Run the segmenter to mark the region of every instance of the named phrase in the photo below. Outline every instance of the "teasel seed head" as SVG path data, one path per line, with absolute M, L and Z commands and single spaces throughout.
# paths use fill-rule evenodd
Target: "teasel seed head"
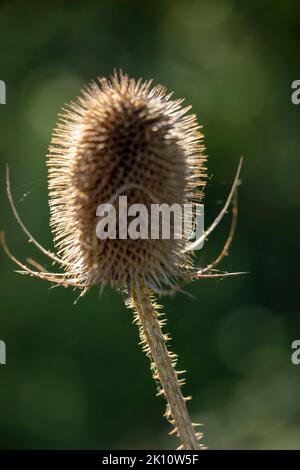
M 98 239 L 96 232 L 97 219 L 96 210 L 99 205 L 114 200 L 116 195 L 126 195 L 128 204 L 141 203 L 150 208 L 151 203 L 183 204 L 193 201 L 201 202 L 206 173 L 202 135 L 195 116 L 187 114 L 191 107 L 182 107 L 182 100 L 173 100 L 161 84 L 151 89 L 151 81 L 133 80 L 121 72 L 108 79 L 100 78 L 83 90 L 76 103 L 73 102 L 64 109 L 53 135 L 48 158 L 49 178 L 49 200 L 51 215 L 51 224 L 58 253 L 63 261 L 67 276 L 79 284 L 87 286 L 109 284 L 119 287 L 140 281 L 149 286 L 174 285 L 180 273 L 190 265 L 190 255 L 184 252 L 185 240 L 172 238 L 168 240 L 138 239 Z

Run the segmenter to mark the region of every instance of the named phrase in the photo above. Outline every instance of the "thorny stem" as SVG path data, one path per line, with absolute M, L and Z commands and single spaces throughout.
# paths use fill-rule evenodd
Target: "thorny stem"
M 196 424 L 192 423 L 187 409 L 186 402 L 190 397 L 184 397 L 181 391 L 181 386 L 185 381 L 177 379 L 180 372 L 175 371 L 175 363 L 176 355 L 171 354 L 168 350 L 166 344 L 168 337 L 163 333 L 161 328 L 164 324 L 164 320 L 159 319 L 158 307 L 155 303 L 149 291 L 145 286 L 138 284 L 131 288 L 131 306 L 136 310 L 136 317 L 135 321 L 139 324 L 141 341 L 143 348 L 147 355 L 151 357 L 152 361 L 153 378 L 160 382 L 159 393 L 165 395 L 167 402 L 167 408 L 165 416 L 174 426 L 174 430 L 170 433 L 176 433 L 180 439 L 181 445 L 178 449 L 189 450 L 198 450 L 202 448 L 199 442 L 200 434 L 195 432 L 195 428 Z

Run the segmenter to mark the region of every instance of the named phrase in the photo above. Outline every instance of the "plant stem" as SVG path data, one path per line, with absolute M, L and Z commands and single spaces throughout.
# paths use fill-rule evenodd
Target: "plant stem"
M 181 388 L 182 380 L 178 380 L 178 373 L 175 369 L 175 360 L 176 356 L 171 354 L 168 350 L 166 344 L 168 337 L 164 335 L 161 329 L 164 323 L 159 317 L 158 307 L 155 303 L 148 289 L 141 285 L 136 285 L 131 289 L 132 305 L 136 312 L 136 320 L 140 327 L 140 335 L 143 346 L 143 350 L 151 357 L 153 374 L 154 379 L 159 380 L 161 387 L 158 394 L 164 394 L 168 404 L 167 405 L 166 417 L 175 426 L 172 432 L 177 433 L 181 443 L 180 449 L 189 450 L 197 450 L 201 448 L 198 440 L 200 436 L 195 432 L 195 428 L 191 421 L 186 404 L 187 398 L 182 395 Z

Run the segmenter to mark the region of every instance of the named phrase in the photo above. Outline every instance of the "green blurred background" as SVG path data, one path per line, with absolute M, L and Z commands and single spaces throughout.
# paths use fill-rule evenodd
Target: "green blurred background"
M 133 77 L 151 78 L 162 83 L 192 104 L 204 129 L 208 156 L 209 180 L 206 193 L 206 223 L 212 220 L 224 202 L 241 154 L 245 155 L 238 230 L 229 256 L 222 265 L 223 269 L 251 271 L 251 275 L 219 281 L 207 280 L 191 284 L 187 290 L 195 296 L 194 300 L 181 294 L 162 300 L 167 314 L 169 331 L 174 339 L 171 346 L 179 355 L 179 369 L 187 368 L 185 393 L 194 395 L 189 407 L 194 420 L 204 422 L 205 442 L 211 449 L 300 449 L 300 368 L 291 363 L 291 342 L 300 338 L 298 260 L 299 234 L 300 107 L 291 104 L 291 82 L 300 78 L 299 59 L 300 18 L 297 2 L 210 0 L 155 1 L 87 1 L 83 2 L 41 2 L 39 6 L 32 2 L 0 2 L 0 78 L 7 84 L 7 104 L 0 107 L 1 228 L 5 228 L 12 250 L 22 259 L 30 256 L 51 267 L 49 263 L 29 244 L 14 220 L 5 195 L 4 175 L 6 161 L 10 165 L 17 206 L 34 235 L 45 245 L 51 247 L 45 157 L 52 130 L 61 106 L 77 95 L 81 87 L 96 76 L 110 74 L 114 67 L 121 68 Z M 1 288 L 0 338 L 7 343 L 7 365 L 0 367 L 0 445 L 1 449 L 56 448 L 112 449 L 175 448 L 177 439 L 168 436 L 169 426 L 162 417 L 165 405 L 163 399 L 154 397 L 155 389 L 147 361 L 140 349 L 137 329 L 119 294 L 107 288 L 101 298 L 96 288 L 74 306 L 77 293 L 63 288 L 50 289 L 45 282 L 17 275 L 10 260 L 1 254 Z M 230 219 L 229 214 L 199 254 L 199 264 L 205 265 L 217 254 L 224 242 Z

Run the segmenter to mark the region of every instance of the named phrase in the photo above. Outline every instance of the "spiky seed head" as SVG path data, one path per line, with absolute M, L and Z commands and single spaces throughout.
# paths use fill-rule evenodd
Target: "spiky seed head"
M 134 80 L 121 73 L 108 79 L 100 78 L 83 90 L 76 103 L 72 102 L 63 112 L 53 135 L 48 158 L 49 176 L 49 199 L 51 215 L 51 225 L 56 246 L 63 260 L 67 275 L 77 282 L 86 286 L 109 283 L 118 286 L 140 280 L 150 285 L 171 284 L 190 261 L 183 249 L 184 242 L 171 236 L 170 240 L 136 239 L 98 239 L 96 232 L 97 217 L 96 210 L 99 205 L 113 200 L 118 191 L 127 196 L 128 206 L 135 203 L 141 203 L 148 207 L 155 202 L 160 204 L 187 203 L 192 200 L 201 200 L 205 176 L 202 136 L 195 115 L 185 115 L 190 108 L 181 106 L 183 100 L 174 101 L 161 84 L 151 89 L 151 81 Z

